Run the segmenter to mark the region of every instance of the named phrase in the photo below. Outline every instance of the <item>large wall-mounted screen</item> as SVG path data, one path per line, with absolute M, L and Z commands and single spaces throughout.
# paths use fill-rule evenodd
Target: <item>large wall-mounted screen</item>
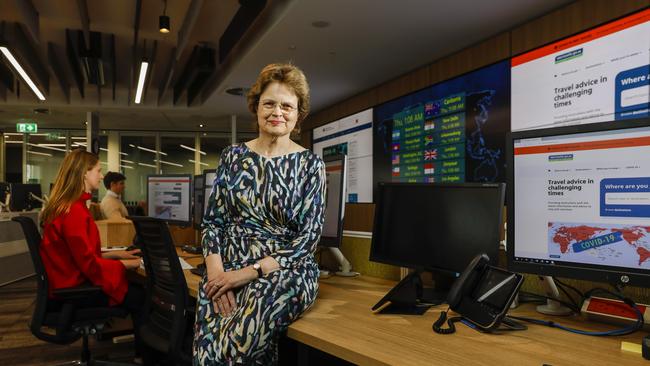
M 346 202 L 355 203 L 367 203 L 372 202 L 373 168 L 373 141 L 372 126 L 373 110 L 369 109 L 313 129 L 313 152 L 325 159 L 339 155 L 347 155 L 347 193 Z
M 511 62 L 512 108 L 512 131 L 647 117 L 650 104 L 650 8 L 514 57 Z
M 505 182 L 504 139 L 505 133 L 509 130 L 510 66 L 508 61 L 503 61 L 446 81 L 380 105 L 374 109 L 374 135 L 373 150 L 375 167 L 374 172 L 375 183 L 384 181 L 405 182 Z

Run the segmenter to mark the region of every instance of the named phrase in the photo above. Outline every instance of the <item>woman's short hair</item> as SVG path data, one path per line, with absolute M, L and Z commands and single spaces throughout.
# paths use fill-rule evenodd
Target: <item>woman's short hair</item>
M 295 93 L 298 99 L 298 116 L 296 128 L 298 128 L 300 123 L 305 119 L 309 112 L 310 106 L 309 86 L 303 72 L 297 67 L 291 64 L 279 63 L 274 63 L 266 66 L 262 69 L 257 79 L 251 88 L 247 95 L 248 107 L 253 115 L 257 115 L 260 97 L 268 85 L 273 82 L 278 82 L 287 86 Z
M 122 173 L 116 172 L 108 171 L 104 177 L 103 182 L 106 189 L 110 189 L 112 183 L 118 183 L 127 179 L 126 178 Z

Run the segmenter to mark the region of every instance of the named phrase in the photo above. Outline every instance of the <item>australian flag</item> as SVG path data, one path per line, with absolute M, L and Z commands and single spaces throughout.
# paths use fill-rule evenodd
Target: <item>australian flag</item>
M 440 112 L 440 103 L 439 101 L 435 101 L 433 102 L 429 102 L 425 104 L 425 117 L 429 117 L 438 115 Z
M 424 153 L 424 160 L 436 160 L 437 158 L 437 149 L 432 149 L 430 150 L 425 150 Z

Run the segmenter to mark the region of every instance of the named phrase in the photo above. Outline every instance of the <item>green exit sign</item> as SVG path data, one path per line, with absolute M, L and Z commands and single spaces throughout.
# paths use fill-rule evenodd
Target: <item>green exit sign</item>
M 22 133 L 36 133 L 38 129 L 36 123 L 17 123 L 16 126 L 17 132 Z

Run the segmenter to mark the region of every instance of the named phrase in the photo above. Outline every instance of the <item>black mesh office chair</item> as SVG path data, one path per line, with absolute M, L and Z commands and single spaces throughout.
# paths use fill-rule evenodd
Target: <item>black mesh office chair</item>
M 133 222 L 145 264 L 147 298 L 145 317 L 140 333 L 143 342 L 148 346 L 163 354 L 167 364 L 191 364 L 191 344 L 193 337 L 194 309 L 193 302 L 189 297 L 187 285 L 166 221 L 148 217 L 129 217 Z
M 102 292 L 101 288 L 97 286 L 82 286 L 56 290 L 52 293 L 58 298 L 54 300 L 48 298 L 48 283 L 47 274 L 41 259 L 39 247 L 41 242 L 41 238 L 36 225 L 30 217 L 18 216 L 11 219 L 20 224 L 24 233 L 37 277 L 37 289 L 36 304 L 31 321 L 30 328 L 32 334 L 41 340 L 51 343 L 63 345 L 73 343 L 82 337 L 83 341 L 80 360 L 72 364 L 97 365 L 123 365 L 119 363 L 93 360 L 90 353 L 88 342 L 88 336 L 100 332 L 112 317 L 124 317 L 128 314 L 125 309 L 112 307 L 83 307 L 83 300 L 96 296 Z

